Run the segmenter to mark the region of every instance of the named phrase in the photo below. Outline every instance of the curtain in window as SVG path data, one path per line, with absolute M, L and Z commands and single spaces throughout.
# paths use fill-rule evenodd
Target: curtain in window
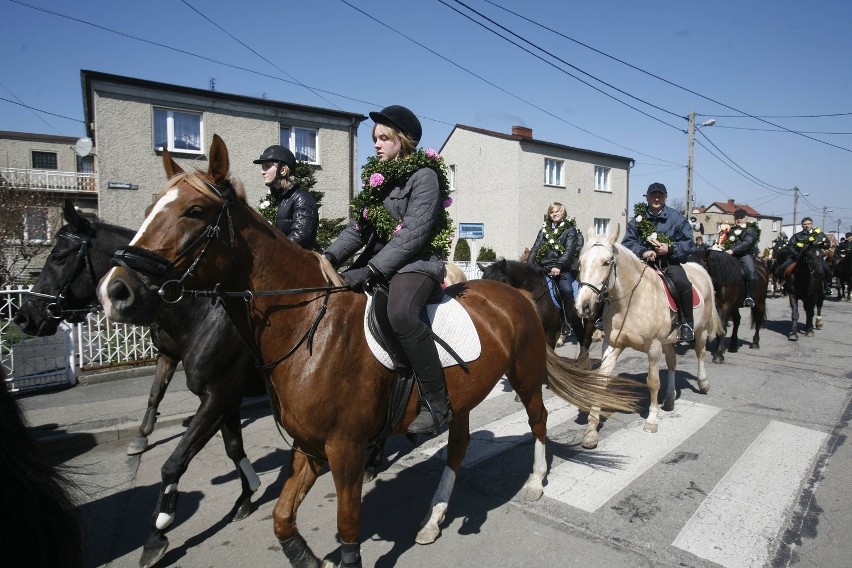
M 154 114 L 154 147 L 158 149 L 161 148 L 168 148 L 168 112 L 161 109 L 155 109 Z
M 174 129 L 174 147 L 177 149 L 183 149 L 197 151 L 201 151 L 200 138 L 200 129 L 199 116 L 197 115 L 174 111 L 173 113 Z
M 294 153 L 298 161 L 317 163 L 316 138 L 316 131 L 298 128 L 295 128 L 295 142 L 296 150 Z

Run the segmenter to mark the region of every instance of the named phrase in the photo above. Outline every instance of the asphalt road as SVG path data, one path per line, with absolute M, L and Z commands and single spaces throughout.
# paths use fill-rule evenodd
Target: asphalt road
M 361 541 L 364 566 L 431 568 L 435 566 L 728 566 L 740 568 L 761 566 L 852 567 L 852 547 L 847 540 L 852 526 L 852 450 L 848 444 L 852 374 L 852 304 L 830 299 L 823 310 L 825 326 L 815 337 L 788 342 L 789 308 L 781 298 L 769 300 L 767 329 L 762 330 L 761 350 L 749 350 L 748 310 L 743 310 L 746 342 L 721 365 L 707 364 L 711 388 L 706 396 L 697 392 L 695 353 L 686 353 L 678 357 L 677 385 L 679 397 L 674 412 L 662 412 L 658 434 L 644 433 L 640 415 L 615 415 L 603 425 L 600 447 L 590 452 L 579 447 L 584 426 L 574 410 L 549 394 L 548 476 L 542 500 L 527 503 L 518 493 L 532 465 L 532 445 L 520 404 L 502 383 L 471 415 L 473 439 L 437 542 L 424 547 L 413 542 L 442 472 L 441 438 L 415 447 L 402 437 L 387 444 L 392 466 L 364 489 Z M 272 532 L 271 512 L 282 483 L 279 473 L 289 461 L 289 448 L 265 409 L 258 407 L 244 414 L 246 449 L 263 483 L 254 500 L 258 509 L 246 520 L 232 524 L 227 516 L 239 491 L 239 480 L 217 437 L 198 455 L 181 481 L 177 520 L 168 534 L 172 547 L 158 565 L 188 568 L 216 566 L 284 566 L 288 565 Z M 91 566 L 137 567 L 156 501 L 161 466 L 184 430 L 178 423 L 156 429 L 150 449 L 140 457 L 125 456 L 125 439 L 57 456 L 81 488 L 81 509 L 87 524 Z M 335 518 L 335 490 L 329 473 L 324 473 L 299 509 L 300 531 L 316 554 L 338 561 Z M 615 367 L 620 374 L 642 380 L 647 366 L 645 355 L 627 350 Z M 577 347 L 569 344 L 558 351 L 573 356 Z

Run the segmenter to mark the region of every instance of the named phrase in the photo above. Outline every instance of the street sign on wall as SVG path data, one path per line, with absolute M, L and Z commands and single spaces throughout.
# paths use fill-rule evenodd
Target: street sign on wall
M 458 237 L 461 239 L 480 239 L 484 238 L 484 223 L 459 223 L 459 233 Z

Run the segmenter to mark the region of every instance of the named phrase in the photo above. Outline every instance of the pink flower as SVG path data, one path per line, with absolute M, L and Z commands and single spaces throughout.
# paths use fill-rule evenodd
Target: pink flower
M 442 204 L 445 209 L 449 207 L 453 202 L 452 198 L 450 197 L 448 197 L 448 198 L 444 200 Z
M 374 188 L 381 186 L 384 181 L 384 176 L 380 173 L 374 173 L 369 177 L 369 182 L 370 186 Z
M 395 235 L 402 229 L 403 225 L 402 223 L 399 223 L 395 228 L 393 232 L 393 235 Z
M 368 208 L 365 207 L 362 212 L 362 217 L 365 219 L 369 218 L 368 217 Z
M 439 159 L 439 155 L 435 150 L 431 148 L 427 150 L 426 149 L 425 154 L 427 157 L 436 161 Z

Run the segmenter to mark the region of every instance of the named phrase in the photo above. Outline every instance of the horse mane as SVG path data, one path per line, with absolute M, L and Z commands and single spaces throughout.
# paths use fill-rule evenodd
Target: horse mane
M 707 271 L 711 277 L 713 283 L 714 289 L 719 290 L 723 287 L 734 285 L 740 282 L 743 278 L 741 266 L 738 260 L 731 255 L 720 251 L 708 251 L 705 260 Z
M 158 193 L 154 201 L 158 200 L 161 196 L 173 188 L 182 183 L 186 183 L 203 194 L 212 198 L 221 200 L 222 196 L 218 194 L 208 185 L 209 181 L 206 173 L 197 168 L 192 172 L 180 172 L 171 177 L 163 188 Z M 246 195 L 243 184 L 235 178 L 229 175 L 227 180 L 231 187 L 234 191 L 237 201 L 247 205 Z

